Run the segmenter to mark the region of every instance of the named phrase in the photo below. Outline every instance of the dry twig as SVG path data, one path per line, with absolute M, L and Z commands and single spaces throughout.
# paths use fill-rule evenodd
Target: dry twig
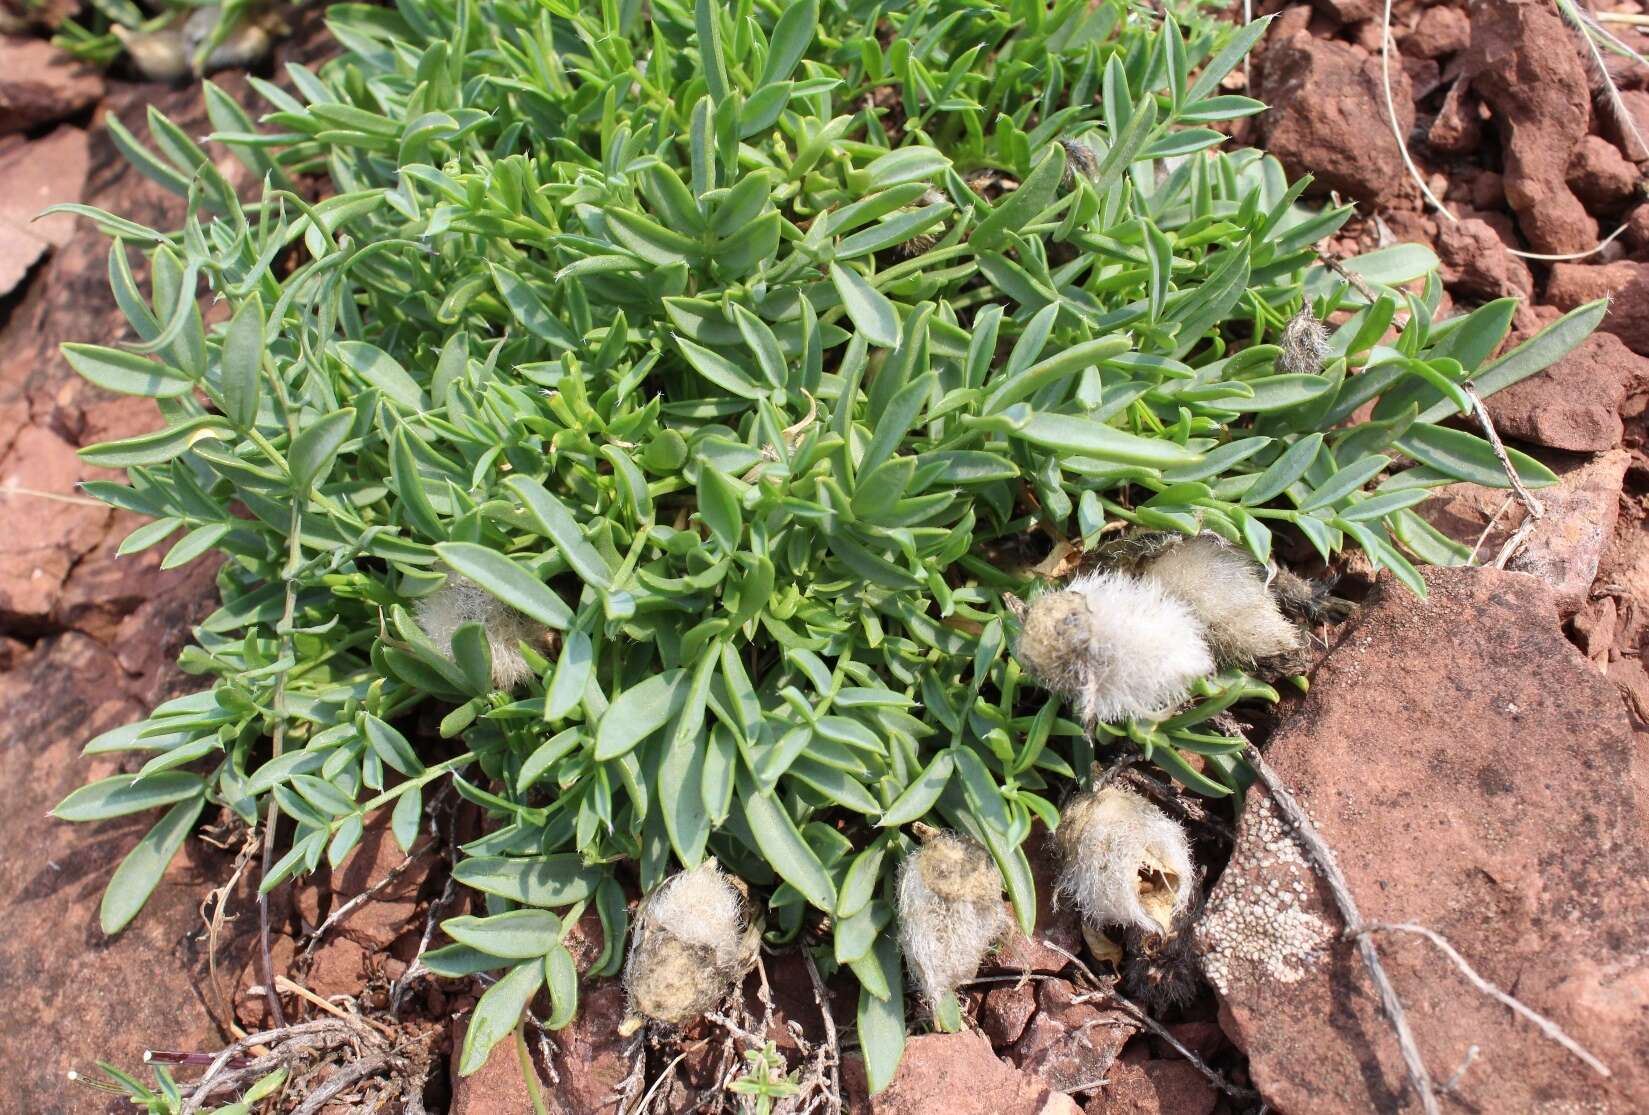
M 303 954 L 305 960 L 310 959 L 328 932 L 357 909 L 371 901 L 390 887 L 419 859 L 429 852 L 435 843 L 432 839 L 413 849 L 399 865 L 392 869 L 377 883 L 348 900 L 331 913 L 323 922 L 310 933 Z
M 1078 957 L 1052 941 L 1042 939 L 1040 943 L 1069 960 L 1083 976 L 1093 993 L 1073 997 L 1073 1002 L 1083 1002 L 1098 998 L 1116 1003 L 1156 1037 L 1164 1041 L 1218 1089 L 1235 1099 L 1250 1100 L 1258 1098 L 1258 1093 L 1234 1084 L 1182 1043 L 1146 1011 L 1131 999 L 1115 989 L 1114 980 L 1102 980 Z
M 819 1008 L 825 1031 L 826 1046 L 822 1054 L 828 1064 L 829 1074 L 829 1088 L 827 1103 L 833 1115 L 840 1115 L 842 1106 L 839 1071 L 840 1053 L 836 1028 L 830 1006 L 828 994 L 810 951 L 804 947 L 802 955 L 813 989 L 815 1001 Z
M 1566 1049 L 1600 1076 L 1607 1078 L 1611 1076 L 1610 1069 L 1565 1032 L 1553 1021 L 1533 1010 L 1480 975 L 1446 939 L 1431 929 L 1412 923 L 1366 922 L 1358 934 L 1363 937 L 1377 932 L 1400 932 L 1418 935 L 1429 941 L 1450 960 L 1467 980 L 1481 993 L 1496 1000 L 1521 1017 L 1532 1023 L 1550 1040 Z
M 1242 754 L 1266 789 L 1271 799 L 1295 833 L 1324 880 L 1350 934 L 1365 924 L 1347 883 L 1328 847 L 1305 812 L 1256 748 L 1249 743 Z M 1381 962 L 1372 938 L 1360 931 L 1355 939 L 1385 1014 L 1394 1031 L 1410 1083 L 1419 1098 L 1425 1115 L 1440 1115 L 1440 1108 L 1433 1082 L 1422 1058 L 1402 1005 Z
M 1460 387 L 1471 403 L 1475 415 L 1517 499 L 1525 507 L 1525 517 L 1501 550 L 1495 562 L 1495 568 L 1503 569 L 1524 544 L 1544 514 L 1544 507 L 1526 488 L 1513 465 L 1486 409 L 1471 380 L 1467 380 Z

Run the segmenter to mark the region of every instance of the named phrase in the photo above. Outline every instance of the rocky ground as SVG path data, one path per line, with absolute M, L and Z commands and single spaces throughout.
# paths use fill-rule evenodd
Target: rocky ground
M 1649 673 L 1649 421 L 1649 158 L 1548 0 L 1394 5 L 1391 98 L 1422 174 L 1451 217 L 1426 207 L 1387 125 L 1378 0 L 1319 0 L 1282 9 L 1251 69 L 1253 92 L 1276 106 L 1240 133 L 1360 210 L 1332 252 L 1416 239 L 1436 247 L 1456 307 L 1519 294 L 1521 333 L 1592 297 L 1615 299 L 1601 332 L 1553 369 L 1489 400 L 1499 430 L 1562 477 L 1509 569 L 1433 570 L 1426 602 L 1380 581 L 1272 728 L 1266 752 L 1331 845 L 1368 920 L 1418 923 L 1445 935 L 1481 975 L 1555 1021 L 1615 1071 L 1607 1081 L 1477 991 L 1422 938 L 1383 933 L 1379 944 L 1432 1074 L 1455 1080 L 1444 1109 L 1544 1113 L 1649 1111 Z M 133 517 L 79 499 L 77 447 L 156 426 L 150 406 L 102 395 L 69 373 L 57 344 L 123 335 L 106 283 L 107 244 L 83 222 L 30 220 L 47 203 L 81 200 L 162 227 L 177 221 L 179 205 L 124 164 L 103 126 L 112 113 L 141 135 L 152 104 L 196 135 L 208 131 L 197 89 L 141 84 L 68 66 L 39 37 L 0 37 L 0 575 L 0 989 L 0 1107 L 21 1112 L 106 1110 L 108 1098 L 66 1081 L 101 1059 L 134 1069 L 147 1049 L 206 1052 L 269 1019 L 252 955 L 257 928 L 245 875 L 221 904 L 202 900 L 232 878 L 241 839 L 225 828 L 191 844 L 141 918 L 114 940 L 96 929 L 101 887 L 145 822 L 69 828 L 45 814 L 70 788 L 115 767 L 78 756 L 82 741 L 192 687 L 171 665 L 189 624 L 212 607 L 212 568 L 160 571 L 156 553 L 115 558 Z M 1036 940 L 1010 943 L 968 997 L 969 1032 L 913 1038 L 895 1084 L 870 1101 L 851 1051 L 840 1069 L 852 1110 L 876 1115 L 1036 1113 L 1235 1115 L 1269 1107 L 1293 1115 L 1417 1111 L 1394 1040 L 1338 914 L 1269 800 L 1257 791 L 1241 820 L 1212 814 L 1197 830 L 1210 893 L 1198 934 L 1132 974 L 1136 988 L 1196 977 L 1189 1003 L 1160 1011 L 1154 1030 L 1098 992 L 1087 967 L 1103 972 L 1068 915 L 1045 909 Z M 274 969 L 317 999 L 397 1018 L 398 1034 L 434 1059 L 448 1055 L 475 994 L 465 983 L 405 977 L 432 917 L 458 911 L 445 879 L 446 850 L 476 822 L 450 802 L 411 861 L 379 832 L 344 867 L 276 896 Z M 616 1038 L 623 991 L 611 979 L 586 984 L 579 1021 L 533 1051 L 552 1112 L 610 1112 L 669 1071 L 655 1109 L 686 1112 L 726 1067 L 723 1034 L 706 1025 L 651 1051 Z M 750 1022 L 805 1068 L 829 1042 L 823 1016 L 800 958 L 780 953 L 748 987 Z M 1492 558 L 1524 512 L 1501 493 L 1459 484 L 1427 508 L 1433 523 Z M 508 1046 L 456 1089 L 437 1071 L 429 1106 L 463 1115 L 516 1115 L 531 1108 Z M 1608 70 L 1640 135 L 1649 136 L 1649 69 L 1611 59 Z M 576 940 L 581 968 L 600 954 L 600 924 L 591 917 Z M 840 1030 L 851 1033 L 852 998 L 828 997 Z M 290 989 L 282 998 L 289 1019 L 320 1010 Z M 281 48 L 295 55 L 316 49 L 311 25 Z M 1624 226 L 1604 249 L 1571 261 L 1528 258 L 1584 252 Z M 1610 23 L 1632 46 L 1649 50 L 1649 33 Z M 1227 1084 L 1223 1092 L 1184 1056 L 1189 1051 Z M 216 79 L 241 97 L 244 75 Z

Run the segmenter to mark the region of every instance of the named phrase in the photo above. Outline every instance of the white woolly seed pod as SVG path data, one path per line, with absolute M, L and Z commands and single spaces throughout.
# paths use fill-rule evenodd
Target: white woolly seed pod
M 1003 879 L 987 849 L 971 838 L 947 832 L 917 829 L 925 844 L 903 860 L 897 889 L 900 941 L 906 964 L 926 1002 L 933 1006 L 975 975 L 988 952 L 1008 928 L 1009 920 L 1002 901 Z
M 1282 352 L 1277 362 L 1283 371 L 1296 374 L 1315 374 L 1321 371 L 1323 361 L 1330 351 L 1329 336 L 1325 327 L 1313 314 L 1310 306 L 1307 302 L 1285 326 L 1280 341 Z
M 1087 724 L 1151 716 L 1184 700 L 1189 685 L 1215 667 L 1200 625 L 1188 605 L 1165 591 L 1161 584 L 1114 571 L 1079 576 L 1062 590 L 1036 597 L 1028 606 L 1015 649 L 1016 657 L 1040 684 L 1067 697 Z
M 666 880 L 639 906 L 624 976 L 631 1014 L 620 1033 L 632 1033 L 644 1019 L 675 1026 L 689 1023 L 724 1000 L 754 963 L 760 931 L 747 918 L 745 895 L 737 881 L 722 871 L 713 858 Z
M 1128 790 L 1114 786 L 1076 796 L 1065 809 L 1055 837 L 1062 857 L 1056 892 L 1079 912 L 1085 922 L 1096 929 L 1108 926 L 1134 927 L 1148 934 L 1165 934 L 1193 898 L 1195 875 L 1185 834 L 1181 826 L 1147 800 Z
M 1181 540 L 1147 559 L 1139 572 L 1187 604 L 1204 627 L 1205 637 L 1219 664 L 1244 665 L 1293 652 L 1300 648 L 1299 630 L 1287 619 L 1267 585 L 1262 568 L 1246 554 L 1233 548 L 1216 535 L 1205 534 Z
M 500 689 L 509 690 L 533 674 L 519 647 L 523 642 L 547 648 L 551 634 L 548 628 L 514 610 L 463 576 L 449 571 L 444 586 L 416 602 L 416 617 L 420 627 L 440 651 L 450 655 L 451 640 L 458 628 L 469 623 L 479 624 L 485 632 L 491 657 L 493 683 Z

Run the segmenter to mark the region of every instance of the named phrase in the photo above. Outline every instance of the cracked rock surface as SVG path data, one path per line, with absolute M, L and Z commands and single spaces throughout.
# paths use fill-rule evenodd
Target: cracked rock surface
M 1552 592 L 1533 576 L 1482 569 L 1434 569 L 1425 602 L 1383 579 L 1359 620 L 1317 671 L 1308 698 L 1280 725 L 1267 754 L 1333 849 L 1367 920 L 1420 923 L 1444 935 L 1482 975 L 1555 1021 L 1615 1071 L 1606 1082 L 1500 1005 L 1479 995 L 1421 939 L 1380 937 L 1381 953 L 1433 1076 L 1446 1080 L 1474 1043 L 1481 1052 L 1457 1088 L 1461 1109 L 1488 1112 L 1624 1112 L 1649 1110 L 1649 780 L 1645 754 L 1610 683 L 1560 632 Z M 1337 938 L 1343 923 L 1262 791 L 1256 789 L 1241 824 L 1234 859 L 1212 893 L 1201 936 L 1205 970 L 1221 993 L 1224 1028 L 1249 1054 L 1254 1082 L 1275 1108 L 1297 1115 L 1418 1112 L 1389 1029 L 1353 945 Z

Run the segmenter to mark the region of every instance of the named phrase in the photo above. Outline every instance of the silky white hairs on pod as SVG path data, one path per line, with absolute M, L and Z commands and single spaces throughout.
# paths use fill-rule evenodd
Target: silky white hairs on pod
M 1164 934 L 1189 903 L 1195 890 L 1195 874 L 1184 829 L 1154 805 L 1130 790 L 1113 786 L 1075 797 L 1065 809 L 1055 838 L 1062 858 L 1056 889 L 1092 927 L 1131 926 L 1150 934 Z
M 511 689 L 534 673 L 519 649 L 522 642 L 544 646 L 550 633 L 548 628 L 511 608 L 462 575 L 449 571 L 441 588 L 417 601 L 416 617 L 420 627 L 441 653 L 451 656 L 451 640 L 458 628 L 468 623 L 479 624 L 485 632 L 490 653 L 494 685 L 503 690 Z
M 640 904 L 624 977 L 632 1015 L 619 1032 L 632 1033 L 642 1018 L 671 1025 L 684 1025 L 720 1004 L 754 963 L 758 941 L 757 928 L 748 921 L 744 894 L 711 858 L 698 866 L 669 878 Z
M 907 856 L 901 867 L 898 889 L 899 936 L 905 960 L 922 995 L 931 1006 L 975 976 L 987 953 L 1008 929 L 1008 917 L 1002 902 L 1003 879 L 988 851 L 973 839 L 943 831 L 924 834 L 924 846 Z
M 1202 534 L 1171 545 L 1148 560 L 1140 570 L 1141 575 L 1155 582 L 1189 606 L 1204 628 L 1205 637 L 1218 662 L 1224 665 L 1246 664 L 1295 651 L 1300 647 L 1300 633 L 1283 613 L 1258 564 L 1214 535 Z
M 1160 583 L 1119 572 L 1101 572 L 1078 577 L 1063 589 L 1034 598 L 1027 609 L 1015 650 L 1016 657 L 1040 684 L 1069 698 L 1086 724 L 1152 716 L 1183 701 L 1192 682 L 1213 670 L 1214 662 L 1199 623 L 1188 605 L 1165 590 Z

